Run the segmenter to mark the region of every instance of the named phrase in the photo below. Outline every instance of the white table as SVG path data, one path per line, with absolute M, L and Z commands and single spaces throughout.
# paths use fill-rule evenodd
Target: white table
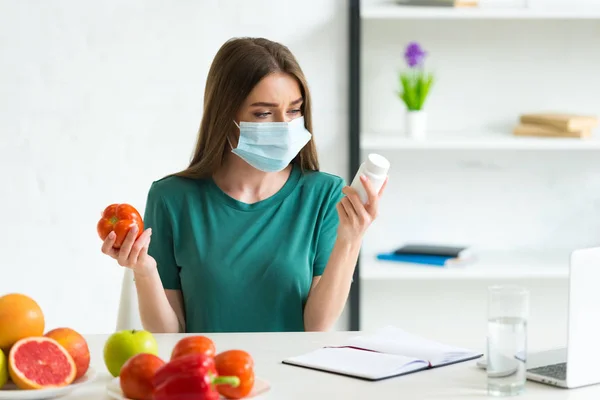
M 474 361 L 439 368 L 376 382 L 370 382 L 322 372 L 281 364 L 282 359 L 307 352 L 325 345 L 337 345 L 357 332 L 332 332 L 325 333 L 208 334 L 214 341 L 218 352 L 231 348 L 241 348 L 251 353 L 254 358 L 256 375 L 270 382 L 271 390 L 260 397 L 260 399 L 299 400 L 338 399 L 393 399 L 420 400 L 487 399 L 485 372 L 477 368 Z M 92 367 L 99 372 L 95 382 L 86 387 L 76 390 L 62 400 L 78 400 L 109 399 L 106 393 L 106 385 L 112 378 L 108 373 L 103 363 L 102 350 L 108 335 L 88 335 L 87 339 L 92 353 Z M 581 400 L 579 399 L 600 399 L 600 385 L 570 390 L 560 389 L 528 381 L 525 395 L 514 398 L 549 400 L 556 399 Z M 168 359 L 172 347 L 184 335 L 155 335 L 159 345 L 161 358 Z M 454 345 L 465 346 L 458 338 Z

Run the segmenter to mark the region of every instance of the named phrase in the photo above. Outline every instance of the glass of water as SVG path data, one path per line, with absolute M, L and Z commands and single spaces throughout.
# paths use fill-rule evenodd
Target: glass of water
M 487 372 L 488 394 L 492 396 L 509 396 L 521 394 L 525 390 L 526 376 L 527 330 L 527 321 L 529 314 L 529 293 L 526 289 L 515 286 L 493 286 L 488 289 L 488 325 L 487 348 Z

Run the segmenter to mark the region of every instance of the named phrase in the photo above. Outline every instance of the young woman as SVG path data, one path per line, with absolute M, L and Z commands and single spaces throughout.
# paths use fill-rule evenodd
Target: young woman
M 369 193 L 369 201 L 364 206 L 354 190 L 344 185 L 342 179 L 320 171 L 312 134 L 311 98 L 305 78 L 295 58 L 285 46 L 265 39 L 244 38 L 227 41 L 216 55 L 207 78 L 204 109 L 195 152 L 188 169 L 155 181 L 149 191 L 144 218 L 147 230 L 135 241 L 136 229 L 132 229 L 120 250 L 113 249 L 114 233 L 105 240 L 101 251 L 134 271 L 141 319 L 146 330 L 164 333 L 189 332 L 320 331 L 330 329 L 342 311 L 348 295 L 363 235 L 377 214 L 380 193 L 375 193 L 367 180 L 361 181 Z

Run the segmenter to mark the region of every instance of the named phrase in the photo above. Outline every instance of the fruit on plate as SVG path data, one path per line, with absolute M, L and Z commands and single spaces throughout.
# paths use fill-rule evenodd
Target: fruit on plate
M 161 367 L 156 373 L 153 379 L 154 392 L 153 395 L 153 400 L 170 400 L 183 399 L 206 400 L 219 400 L 219 393 L 216 389 L 217 385 L 237 386 L 240 380 L 236 377 L 217 376 L 214 358 L 200 353 L 195 353 L 182 356 L 172 360 Z
M 10 377 L 17 387 L 21 389 L 40 389 L 67 386 L 73 382 L 76 374 L 76 365 L 72 358 L 65 348 L 61 346 L 58 342 L 50 338 L 41 336 L 25 338 L 20 340 L 12 346 L 8 358 L 8 368 Z
M 239 378 L 239 385 L 235 386 L 227 385 L 218 385 L 217 390 L 223 396 L 229 399 L 240 399 L 247 396 L 251 391 L 254 385 L 255 380 L 254 367 L 254 361 L 250 354 L 246 351 L 234 349 L 222 352 L 216 355 L 214 359 L 217 372 L 219 376 L 235 376 Z
M 8 377 L 8 371 L 7 358 L 4 352 L 0 348 L 0 389 L 7 383 Z
M 138 228 L 136 239 L 143 233 L 144 227 L 143 219 L 138 211 L 130 204 L 122 203 L 124 204 L 111 204 L 104 210 L 100 219 L 97 224 L 97 230 L 100 237 L 103 241 L 114 230 L 116 237 L 113 247 L 117 249 L 120 248 L 131 227 L 137 224 Z
M 165 364 L 164 360 L 153 354 L 141 353 L 132 357 L 122 366 L 119 378 L 120 386 L 125 398 L 139 400 L 152 400 L 153 390 L 153 378 L 157 370 Z
M 132 357 L 141 353 L 146 353 L 158 355 L 158 346 L 154 337 L 150 332 L 143 330 L 124 330 L 112 334 L 105 343 L 104 350 L 104 362 L 109 372 L 115 377 L 119 376 L 122 366 Z
M 45 321 L 43 313 L 37 302 L 30 297 L 26 295 L 18 293 L 10 293 L 0 297 L 0 349 L 3 349 L 7 354 L 13 344 L 19 340 L 27 337 L 38 336 L 42 336 L 45 328 Z
M 44 335 L 45 336 L 54 339 L 66 349 L 74 360 L 77 370 L 75 380 L 81 378 L 88 370 L 90 363 L 90 353 L 88 345 L 84 337 L 73 329 L 66 327 L 62 327 L 51 330 Z
M 212 340 L 205 336 L 198 335 L 194 336 L 188 336 L 178 341 L 174 347 L 171 354 L 171 360 L 189 354 L 198 354 L 196 353 L 204 354 L 210 357 L 214 357 L 216 353 L 216 349 Z

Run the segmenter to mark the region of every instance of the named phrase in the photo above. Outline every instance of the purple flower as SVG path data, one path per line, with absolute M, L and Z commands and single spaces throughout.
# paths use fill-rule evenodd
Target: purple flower
M 419 44 L 415 42 L 410 42 L 406 48 L 404 56 L 408 66 L 412 68 L 416 66 L 421 65 L 427 53 L 423 50 Z

